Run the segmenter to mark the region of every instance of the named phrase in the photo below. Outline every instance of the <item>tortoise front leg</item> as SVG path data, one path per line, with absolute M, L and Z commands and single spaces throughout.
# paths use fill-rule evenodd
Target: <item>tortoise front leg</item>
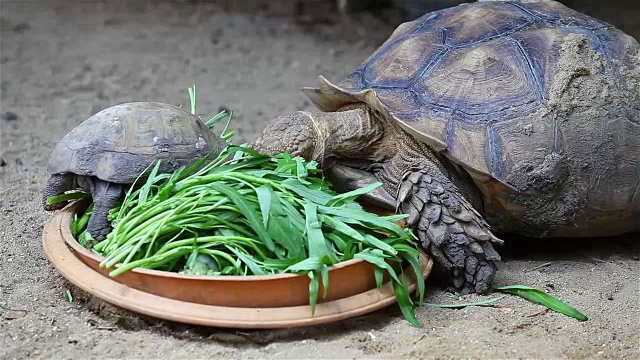
M 428 251 L 440 265 L 450 274 L 453 290 L 460 291 L 464 294 L 472 292 L 483 293 L 490 289 L 497 268 L 495 262 L 500 261 L 500 256 L 493 248 L 493 244 L 503 244 L 502 240 L 493 235 L 488 225 L 481 216 L 460 193 L 454 184 L 429 162 L 416 164 L 405 172 L 398 190 L 397 203 L 399 210 L 409 215 L 406 221 L 407 226 L 411 227 L 420 240 L 424 249 Z
M 43 207 L 45 211 L 53 211 L 61 209 L 67 205 L 67 201 L 60 202 L 53 204 L 47 204 L 47 200 L 49 197 L 62 194 L 66 191 L 71 190 L 74 185 L 75 174 L 68 173 L 66 174 L 55 174 L 51 175 L 47 182 L 43 191 L 42 202 Z
M 107 217 L 110 210 L 115 207 L 122 193 L 122 188 L 120 184 L 113 183 L 104 181 L 94 177 L 86 177 L 80 179 L 80 185 L 87 190 L 91 192 L 94 204 L 93 210 L 87 225 L 87 230 L 93 238 L 99 241 L 105 239 L 112 229 Z

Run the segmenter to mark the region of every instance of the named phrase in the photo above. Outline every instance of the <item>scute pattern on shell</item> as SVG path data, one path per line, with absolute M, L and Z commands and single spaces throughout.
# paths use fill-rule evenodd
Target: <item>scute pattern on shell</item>
M 334 111 L 351 102 L 362 101 L 370 104 L 375 109 L 396 119 L 403 128 L 438 151 L 446 151 L 446 155 L 479 175 L 505 183 L 509 174 L 506 143 L 514 143 L 512 136 L 516 128 L 525 128 L 533 118 L 530 114 L 546 111 L 562 43 L 568 36 L 579 35 L 585 39 L 585 46 L 601 53 L 606 62 L 600 71 L 613 73 L 618 82 L 622 82 L 613 59 L 629 62 L 629 47 L 639 46 L 630 37 L 608 24 L 572 10 L 557 2 L 491 2 L 465 4 L 430 13 L 414 21 L 402 24 L 384 44 L 337 86 L 322 79 L 320 88 L 303 90 L 322 111 Z M 557 148 L 562 145 L 562 129 L 558 124 L 545 129 Z
M 199 119 L 183 109 L 167 104 L 151 102 L 135 102 L 120 104 L 100 111 L 73 129 L 59 142 L 50 155 L 48 169 L 50 174 L 71 173 L 86 176 L 95 176 L 103 180 L 116 183 L 132 183 L 156 158 L 161 160 L 160 172 L 171 172 L 182 166 L 188 166 L 204 156 L 217 144 L 212 133 Z

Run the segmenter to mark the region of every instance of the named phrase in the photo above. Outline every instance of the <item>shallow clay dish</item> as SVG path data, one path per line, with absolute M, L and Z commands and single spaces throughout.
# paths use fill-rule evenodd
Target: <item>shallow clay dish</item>
M 291 274 L 260 276 L 209 276 L 189 275 L 146 269 L 134 269 L 114 278 L 108 276 L 109 270 L 98 268 L 102 258 L 81 246 L 73 237 L 70 231 L 70 224 L 74 214 L 88 205 L 82 202 L 75 202 L 53 215 L 46 223 L 43 235 L 44 250 L 49 260 L 62 276 L 84 290 L 106 301 L 129 310 L 163 319 L 199 325 L 242 328 L 269 328 L 303 326 L 335 321 L 371 312 L 396 302 L 392 285 L 388 281 L 380 288 L 376 288 L 372 265 L 362 260 L 352 260 L 331 267 L 328 297 L 319 300 L 315 315 L 311 316 L 308 287 L 309 281 L 308 276 Z M 421 253 L 422 271 L 420 282 L 428 276 L 432 267 L 432 260 Z M 409 266 L 404 271 L 411 292 L 415 290 L 416 276 Z

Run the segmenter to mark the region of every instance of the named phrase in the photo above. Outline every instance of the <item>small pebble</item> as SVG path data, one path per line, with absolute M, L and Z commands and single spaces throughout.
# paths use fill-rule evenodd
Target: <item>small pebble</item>
M 120 19 L 114 18 L 108 18 L 110 19 L 106 19 L 103 23 L 104 26 L 111 26 L 118 25 L 124 22 Z
M 27 314 L 27 312 L 23 310 L 8 310 L 4 315 L 4 319 L 9 320 L 13 320 L 22 318 L 26 316 Z
M 13 31 L 19 33 L 21 33 L 30 29 L 31 27 L 29 23 L 23 22 L 14 26 Z
M 0 158 L 0 167 L 3 167 L 7 165 L 7 162 L 4 160 L 6 159 Z
M 9 121 L 13 121 L 18 119 L 18 115 L 16 113 L 9 111 L 8 111 L 4 113 L 2 117 L 6 120 Z

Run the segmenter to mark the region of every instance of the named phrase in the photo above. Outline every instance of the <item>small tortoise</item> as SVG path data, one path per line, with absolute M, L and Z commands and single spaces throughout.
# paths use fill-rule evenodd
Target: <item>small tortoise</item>
M 539 237 L 576 237 L 609 236 L 640 230 L 640 47 L 637 41 L 614 27 L 552 1 L 481 1 L 436 11 L 399 26 L 389 39 L 337 86 L 320 76 L 320 88 L 302 90 L 322 112 L 300 112 L 276 118 L 251 146 L 264 153 L 288 152 L 318 161 L 338 189 L 349 190 L 379 181 L 384 185 L 364 199 L 373 204 L 410 215 L 406 221 L 438 264 L 450 275 L 451 288 L 464 293 L 489 290 L 500 258 L 492 245 L 504 243 L 492 232 Z
M 73 129 L 57 144 L 49 158 L 48 171 L 51 175 L 43 192 L 43 205 L 45 210 L 50 211 L 62 208 L 66 204 L 63 202 L 47 205 L 47 198 L 78 187 L 91 194 L 94 202 L 94 208 L 86 229 L 97 240 L 104 239 L 111 230 L 107 217 L 108 211 L 115 206 L 122 193 L 122 185 L 130 184 L 157 159 L 162 160 L 158 172 L 172 172 L 183 166 L 189 167 L 208 154 L 211 150 L 219 152 L 225 146 L 223 140 L 210 131 L 202 121 L 190 113 L 178 107 L 162 103 L 146 102 L 134 102 L 113 106 L 97 113 Z

